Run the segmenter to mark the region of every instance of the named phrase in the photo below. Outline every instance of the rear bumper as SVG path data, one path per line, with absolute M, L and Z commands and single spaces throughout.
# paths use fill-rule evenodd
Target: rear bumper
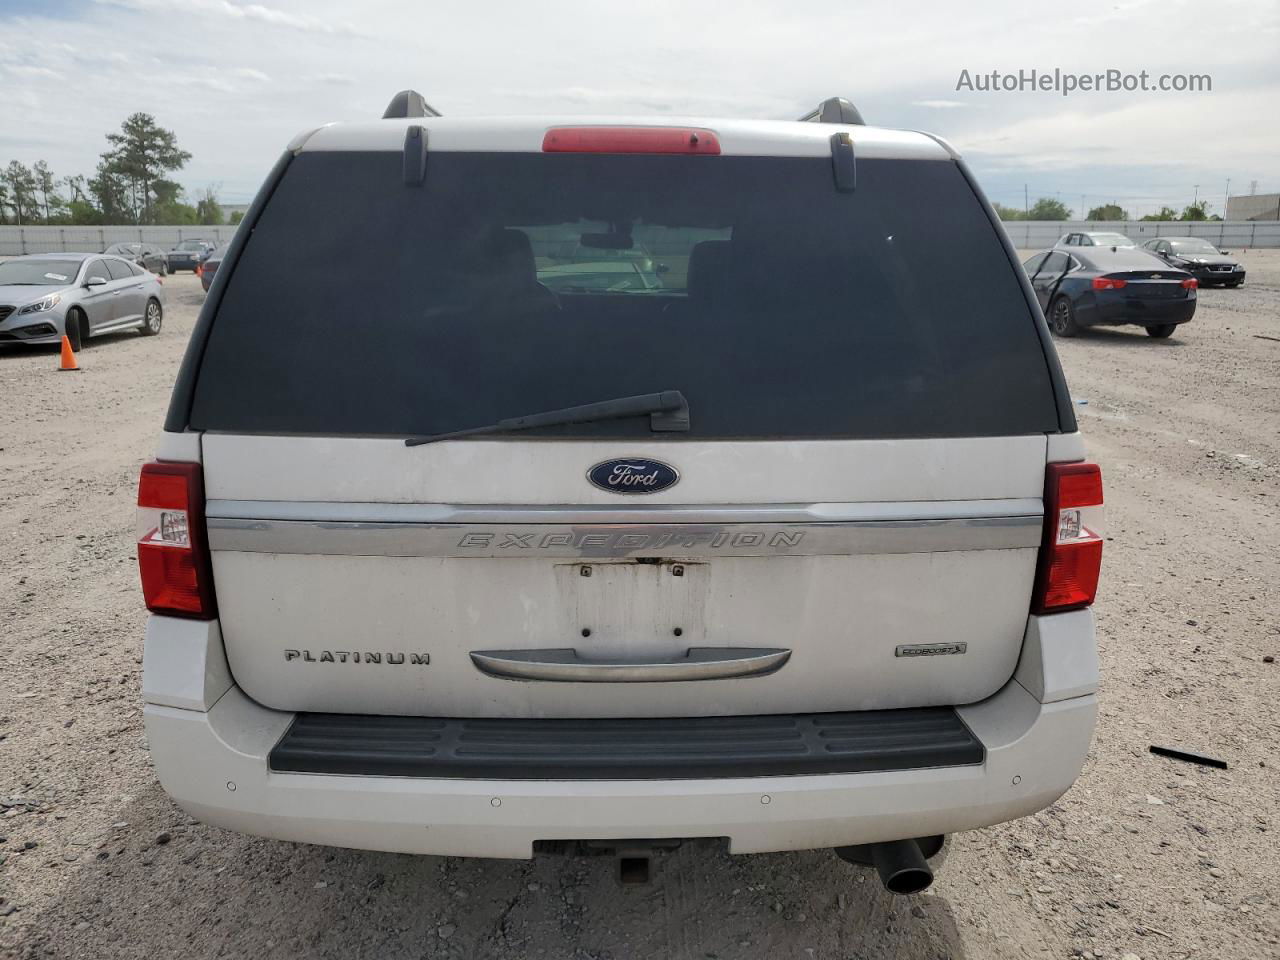
M 1105 300 L 1098 296 L 1091 310 L 1082 311 L 1077 320 L 1084 325 L 1119 325 L 1128 324 L 1147 325 L 1180 324 L 1190 321 L 1194 315 L 1197 303 L 1195 298 L 1168 300 L 1110 297 Z
M 528 858 L 537 840 L 727 837 L 734 853 L 818 848 L 955 832 L 1019 818 L 1047 806 L 1070 787 L 1085 760 L 1095 721 L 1097 666 L 1091 613 L 1081 611 L 1031 620 L 1016 677 L 990 699 L 956 710 L 986 751 L 981 764 L 819 775 L 689 779 L 475 779 L 315 774 L 272 771 L 268 757 L 293 723 L 295 714 L 263 709 L 231 684 L 216 627 L 153 617 L 148 632 L 144 685 L 146 727 L 153 761 L 164 789 L 194 817 L 238 831 L 292 841 L 420 854 Z

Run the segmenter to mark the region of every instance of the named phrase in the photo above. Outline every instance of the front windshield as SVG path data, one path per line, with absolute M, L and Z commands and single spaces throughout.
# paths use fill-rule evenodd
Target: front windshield
M 105 253 L 128 256 L 137 254 L 140 249 L 140 244 L 119 243 L 111 246 L 106 249 Z
M 181 241 L 175 249 L 182 251 L 199 251 L 204 249 L 205 244 L 201 241 Z
M 1134 247 L 1135 245 L 1131 239 L 1123 235 L 1116 233 L 1098 233 L 1090 235 L 1096 245 L 1103 246 L 1113 246 Z
M 72 260 L 34 259 L 32 260 L 12 260 L 0 263 L 0 285 L 39 285 L 44 286 L 66 284 L 73 281 L 80 269 L 80 262 Z
M 1194 239 L 1168 241 L 1173 249 L 1181 253 L 1195 253 L 1213 255 L 1217 255 L 1218 251 L 1214 246 L 1205 240 L 1192 238 Z
M 529 236 L 535 259 L 537 281 L 558 293 L 660 294 L 683 295 L 687 292 L 688 260 L 696 243 L 709 240 L 727 241 L 732 233 L 729 228 L 707 228 L 646 224 L 637 217 L 615 222 L 584 220 L 554 224 L 524 225 L 517 228 Z M 661 258 L 652 252 L 656 249 L 664 252 Z

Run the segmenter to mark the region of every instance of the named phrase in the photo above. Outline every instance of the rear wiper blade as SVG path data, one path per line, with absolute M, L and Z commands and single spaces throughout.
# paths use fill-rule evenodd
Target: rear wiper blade
M 438 434 L 406 438 L 405 445 L 410 447 L 449 439 L 531 429 L 542 427 L 650 415 L 650 429 L 659 432 L 681 432 L 689 430 L 689 407 L 681 391 L 667 390 L 656 393 L 620 398 L 501 420 L 494 424 Z

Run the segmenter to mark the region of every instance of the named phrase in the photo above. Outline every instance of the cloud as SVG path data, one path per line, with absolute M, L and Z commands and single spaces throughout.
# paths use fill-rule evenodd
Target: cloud
M 98 3 L 144 12 L 172 14 L 179 9 L 184 16 L 194 13 L 271 25 L 305 32 L 327 34 L 364 35 L 348 23 L 290 12 L 256 3 L 237 3 L 230 0 L 181 0 L 176 4 L 170 0 L 94 0 Z
M 963 149 L 982 182 L 1021 195 L 1022 187 L 1080 194 L 1171 192 L 1220 176 L 1277 190 L 1280 127 L 1264 121 L 1280 98 L 1280 66 L 1275 57 L 1280 7 L 1243 0 L 1217 0 L 1212 18 L 1193 0 L 1105 0 L 1098 8 L 1060 13 L 1025 5 L 973 10 L 957 21 L 952 0 L 918 0 L 914 7 L 843 0 L 747 0 L 734 8 L 676 0 L 648 0 L 642 18 L 633 9 L 563 0 L 500 0 L 442 8 L 393 0 L 69 0 L 50 18 L 51 0 L 23 0 L 30 13 L 0 14 L 1 161 L 46 159 L 60 175 L 91 172 L 109 131 L 136 110 L 153 114 L 194 157 L 177 179 L 190 185 L 222 181 L 227 201 L 247 200 L 292 135 L 326 122 L 377 118 L 394 92 L 413 87 L 447 115 L 597 115 L 796 118 L 832 94 L 850 97 L 872 124 L 935 131 Z M 1052 70 L 1082 73 L 1117 69 L 1213 74 L 1213 95 L 957 94 L 959 72 Z

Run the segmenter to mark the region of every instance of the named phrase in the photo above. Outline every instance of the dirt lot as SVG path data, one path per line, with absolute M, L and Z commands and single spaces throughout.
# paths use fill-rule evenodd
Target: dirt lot
M 1247 254 L 1250 281 L 1242 289 L 1203 291 L 1196 320 L 1167 341 L 1152 341 L 1136 329 L 1099 333 L 1059 344 L 1088 443 L 1106 476 L 1110 534 L 1098 613 L 1103 659 L 1102 709 L 1093 754 L 1078 785 L 1054 807 L 1031 819 L 954 838 L 935 887 L 925 896 L 894 899 L 827 851 L 737 858 L 689 846 L 662 861 L 651 887 L 617 888 L 609 860 L 467 861 L 326 849 L 247 838 L 197 824 L 169 803 L 150 770 L 139 699 L 144 618 L 133 557 L 133 498 L 138 465 L 151 454 L 178 362 L 203 295 L 190 275 L 170 279 L 166 329 L 154 340 L 127 334 L 95 343 L 81 354 L 82 374 L 57 374 L 51 349 L 0 353 L 0 957 L 230 957 L 919 958 L 967 957 L 1252 958 L 1280 956 L 1280 757 L 1280 666 L 1263 661 L 1280 649 L 1280 251 Z M 1153 757 L 1152 743 L 1183 745 L 1228 759 L 1225 773 Z

